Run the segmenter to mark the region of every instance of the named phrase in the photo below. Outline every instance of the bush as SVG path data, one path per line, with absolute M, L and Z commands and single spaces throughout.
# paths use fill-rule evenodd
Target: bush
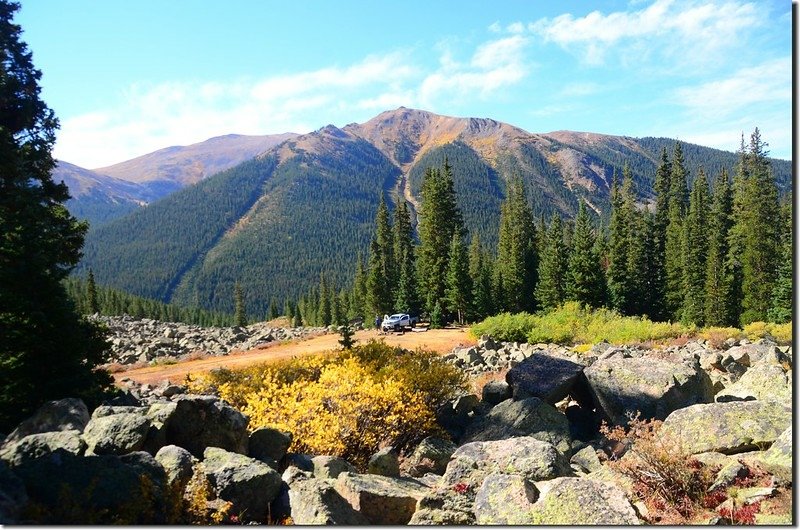
M 537 317 L 526 312 L 513 314 L 506 312 L 490 317 L 475 325 L 469 331 L 476 339 L 483 335 L 487 335 L 497 340 L 512 342 L 522 342 L 526 341 L 528 333 L 536 326 Z
M 744 326 L 743 331 L 745 336 L 751 340 L 757 340 L 761 338 L 770 337 L 781 343 L 791 343 L 792 339 L 792 323 L 790 322 L 783 324 L 768 323 L 761 321 L 757 321 Z
M 699 337 L 708 341 L 712 347 L 720 349 L 727 338 L 734 338 L 738 339 L 744 336 L 740 329 L 731 327 L 706 327 L 698 335 Z

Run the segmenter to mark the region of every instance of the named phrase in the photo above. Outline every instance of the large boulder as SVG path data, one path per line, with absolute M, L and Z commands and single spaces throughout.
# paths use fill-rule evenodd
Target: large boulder
M 4 461 L 0 460 L 0 525 L 9 525 L 17 523 L 21 511 L 26 504 L 28 499 L 24 484 L 20 478 L 13 474 Z
M 760 361 L 750 368 L 735 382 L 717 394 L 715 398 L 716 402 L 759 400 L 782 400 L 790 403 L 792 396 L 792 386 L 785 370 L 780 364 Z
M 77 430 L 71 431 L 57 431 L 31 434 L 14 443 L 5 445 L 0 452 L 0 458 L 8 463 L 12 468 L 21 466 L 28 462 L 59 450 L 80 456 L 84 454 L 86 449 L 86 444 Z
M 180 447 L 173 445 L 169 445 L 161 448 L 155 455 L 155 459 L 163 468 L 166 474 L 168 484 L 173 487 L 176 491 L 183 492 L 193 475 L 195 466 L 199 461 L 188 452 L 188 451 Z
M 166 427 L 166 443 L 177 445 L 186 449 L 198 458 L 202 458 L 206 448 L 215 447 L 242 454 L 247 454 L 248 436 L 247 428 L 248 418 L 244 415 L 217 397 L 187 394 L 175 396 L 176 409 L 171 414 Z
M 273 469 L 264 463 L 241 454 L 214 447 L 209 447 L 204 450 L 203 471 L 217 497 L 232 504 L 230 513 L 238 516 L 244 521 L 265 522 L 269 511 L 269 505 L 278 495 L 282 481 L 280 475 Z
M 288 493 L 290 508 L 290 513 L 293 523 L 297 525 L 366 525 L 370 524 L 369 520 L 350 505 L 335 488 L 331 480 L 315 478 L 297 478 L 291 482 Z
M 775 476 L 781 481 L 785 483 L 792 483 L 793 460 L 792 458 L 793 442 L 792 426 L 790 425 L 780 435 L 765 453 L 757 458 L 764 468 Z
M 151 404 L 146 410 L 145 415 L 150 424 L 143 450 L 155 455 L 163 446 L 170 445 L 167 440 L 167 428 L 177 408 L 177 403 L 159 401 Z
M 474 511 L 477 524 L 482 525 L 510 525 L 525 524 L 532 505 L 538 498 L 538 491 L 532 483 L 522 476 L 495 473 L 486 476 L 477 493 L 474 505 Z
M 474 496 L 460 490 L 455 490 L 451 488 L 439 488 L 430 491 L 418 501 L 416 510 L 408 525 L 451 525 L 466 526 L 475 524 L 475 516 L 473 512 L 473 500 Z
M 591 398 L 586 388 L 585 381 L 582 375 L 584 366 L 561 358 L 537 353 L 530 356 L 509 370 L 506 376 L 506 380 L 512 389 L 514 399 L 522 399 L 530 397 L 536 397 L 547 403 L 554 405 L 568 395 L 572 393 L 579 402 L 590 403 Z
M 505 440 L 466 443 L 455 451 L 442 479 L 442 485 L 454 487 L 460 484 L 475 492 L 482 483 L 485 477 L 493 473 L 502 473 L 519 475 L 531 481 L 548 480 L 569 473 L 569 467 L 563 456 L 552 444 L 538 440 L 532 437 L 519 437 Z
M 250 434 L 249 439 L 249 455 L 253 458 L 267 462 L 271 461 L 280 462 L 286 454 L 292 441 L 292 434 L 272 428 L 265 427 L 257 429 Z
M 48 402 L 43 405 L 30 417 L 18 425 L 4 440 L 4 444 L 13 443 L 31 434 L 47 432 L 76 430 L 82 432 L 90 419 L 88 409 L 82 400 L 77 398 L 67 398 Z
M 355 473 L 357 472 L 356 468 L 351 464 L 342 458 L 334 456 L 320 455 L 312 458 L 313 468 L 313 474 L 316 478 L 335 479 L 342 473 L 346 472 Z
M 368 473 L 378 475 L 393 477 L 400 477 L 399 456 L 395 450 L 391 447 L 386 447 L 371 456 L 368 462 Z
M 510 386 L 506 381 L 500 380 L 493 380 L 488 382 L 483 386 L 482 391 L 481 400 L 486 403 L 493 406 L 512 397 L 512 390 Z
M 453 442 L 435 437 L 427 437 L 421 441 L 409 457 L 405 460 L 404 465 L 410 475 L 414 477 L 420 477 L 428 473 L 443 474 L 451 458 L 457 447 Z
M 335 489 L 352 507 L 363 515 L 372 525 L 403 525 L 407 524 L 416 510 L 417 502 L 429 492 L 429 488 L 416 480 L 364 474 L 341 473 L 335 483 Z
M 584 371 L 596 403 L 612 423 L 624 426 L 635 413 L 640 412 L 642 418 L 665 419 L 672 411 L 696 404 L 713 402 L 712 384 L 708 376 L 697 363 L 677 362 L 651 357 L 614 358 L 599 360 Z
M 144 445 L 150 426 L 150 421 L 140 413 L 122 413 L 92 418 L 84 430 L 83 437 L 87 445 L 87 453 L 92 454 L 112 454 L 121 455 L 140 450 Z
M 558 478 L 547 483 L 547 488 L 542 488 L 542 495 L 519 524 L 542 525 L 635 525 L 640 524 L 633 507 L 621 489 L 616 485 L 585 478 Z
M 567 454 L 570 450 L 571 444 L 570 429 L 568 419 L 552 406 L 536 397 L 532 397 L 518 401 L 507 400 L 493 407 L 487 415 L 479 418 L 470 424 L 460 442 L 501 440 L 515 437 L 528 436 L 554 445 L 560 452 Z
M 712 451 L 728 454 L 734 454 L 763 448 L 776 440 L 792 421 L 791 407 L 787 404 L 771 401 L 735 401 L 721 403 L 699 404 L 674 411 L 665 419 L 658 436 L 667 437 L 674 443 L 680 444 L 683 449 L 693 454 Z

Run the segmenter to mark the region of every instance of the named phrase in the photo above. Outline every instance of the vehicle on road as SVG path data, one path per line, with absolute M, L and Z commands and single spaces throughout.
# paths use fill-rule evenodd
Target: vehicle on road
M 415 326 L 418 322 L 418 318 L 410 316 L 409 314 L 394 314 L 386 318 L 384 318 L 381 324 L 382 331 L 398 331 Z

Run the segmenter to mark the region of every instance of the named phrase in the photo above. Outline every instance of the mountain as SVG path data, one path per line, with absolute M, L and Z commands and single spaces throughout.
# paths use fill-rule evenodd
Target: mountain
M 339 129 L 331 124 L 309 134 L 288 138 L 255 158 L 189 186 L 113 222 L 89 231 L 82 268 L 92 268 L 98 281 L 138 295 L 225 311 L 232 310 L 234 282 L 242 282 L 250 311 L 263 315 L 271 298 L 296 297 L 318 282 L 321 271 L 337 286 L 351 282 L 356 255 L 367 252 L 380 193 L 384 192 L 391 207 L 404 197 L 416 212 L 422 180 L 426 167 L 441 167 L 446 157 L 453 169 L 456 192 L 468 229 L 490 245 L 496 245 L 500 206 L 508 177 L 521 176 L 537 216 L 548 216 L 554 211 L 569 219 L 577 212 L 579 201 L 585 201 L 599 216 L 607 220 L 610 188 L 614 173 L 620 176 L 625 162 L 631 167 L 641 203 L 652 200 L 652 185 L 662 148 L 672 151 L 674 140 L 659 138 L 634 138 L 565 131 L 537 134 L 489 119 L 447 117 L 417 110 L 401 108 L 383 113 L 363 124 L 351 124 Z M 736 154 L 684 143 L 685 161 L 693 178 L 701 164 L 713 176 L 721 167 L 734 168 Z M 774 171 L 782 191 L 791 190 L 791 162 L 773 160 Z

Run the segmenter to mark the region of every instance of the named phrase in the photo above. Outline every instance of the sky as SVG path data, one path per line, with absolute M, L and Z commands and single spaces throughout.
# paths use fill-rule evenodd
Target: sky
M 536 133 L 569 130 L 638 137 L 659 136 L 734 151 L 757 126 L 773 157 L 792 159 L 792 4 L 785 0 L 559 0 L 392 0 L 229 0 L 22 0 L 16 19 L 41 74 L 42 97 L 61 121 L 54 156 L 86 168 L 100 168 L 173 145 L 186 145 L 224 134 L 306 133 L 325 126 L 364 122 L 381 112 L 403 106 L 450 116 L 492 118 Z

